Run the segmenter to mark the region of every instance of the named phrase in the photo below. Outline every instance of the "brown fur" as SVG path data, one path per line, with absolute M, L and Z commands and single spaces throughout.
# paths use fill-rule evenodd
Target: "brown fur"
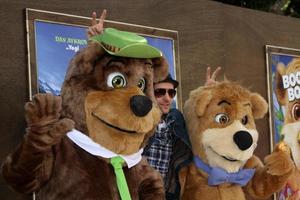
M 245 109 L 240 105 L 250 103 L 250 92 L 242 88 L 236 83 L 225 83 L 219 84 L 218 87 L 210 86 L 200 87 L 190 93 L 190 97 L 185 104 L 184 111 L 185 118 L 187 122 L 187 126 L 189 134 L 190 135 L 194 154 L 203 154 L 202 145 L 198 143 L 201 139 L 201 134 L 198 134 L 209 128 L 221 128 L 226 126 L 220 125 L 215 123 L 212 113 L 224 112 L 225 111 L 231 115 L 233 119 L 244 117 L 240 115 L 249 113 L 249 116 L 254 116 L 250 113 L 255 112 L 259 112 L 253 109 Z M 221 110 L 215 110 L 218 109 L 215 105 L 223 99 L 228 100 L 234 104 L 234 107 L 229 108 L 229 107 L 222 108 Z M 254 119 L 250 117 L 249 122 L 247 126 L 249 127 L 255 128 Z M 263 105 L 262 110 L 267 111 L 267 105 L 264 100 L 262 104 Z M 243 110 L 243 112 L 238 112 L 239 110 Z M 201 158 L 205 158 L 204 154 Z
M 130 97 L 136 94 L 143 93 L 137 88 L 130 88 L 129 91 L 120 91 L 116 90 L 104 92 L 92 92 L 87 96 L 85 104 L 87 123 L 90 137 L 95 141 L 114 152 L 125 155 L 134 153 L 141 148 L 141 144 L 143 143 L 145 135 L 149 132 L 153 133 L 154 129 L 153 124 L 158 124 L 160 117 L 159 111 L 157 108 L 154 113 L 150 113 L 146 116 L 142 118 L 132 115 L 129 105 Z M 98 121 L 100 120 L 91 115 L 92 113 L 101 119 L 125 130 L 137 130 L 136 134 L 124 133 L 126 132 L 120 134 L 120 131 L 113 129 Z M 97 130 L 101 130 L 100 134 Z M 105 104 L 101 102 L 106 102 Z
M 98 43 L 92 41 L 87 47 L 79 52 L 72 60 L 68 69 L 62 89 L 61 96 L 62 100 L 49 94 L 39 94 L 35 96 L 33 101 L 26 104 L 25 108 L 28 127 L 23 141 L 16 151 L 7 157 L 2 168 L 2 174 L 8 183 L 17 190 L 26 193 L 37 192 L 38 199 L 119 199 L 115 176 L 108 159 L 94 156 L 86 152 L 73 143 L 65 136 L 67 132 L 75 128 L 87 135 L 100 145 L 114 152 L 127 155 L 134 153 L 144 146 L 148 138 L 152 135 L 160 117 L 159 108 L 153 102 L 151 108 L 147 114 L 139 117 L 131 110 L 131 99 L 135 96 L 146 96 L 154 102 L 153 85 L 153 80 L 161 80 L 167 76 L 168 67 L 164 58 L 146 59 L 136 59 L 111 56 L 104 51 Z M 143 160 L 135 166 L 129 169 L 124 167 L 124 171 L 129 187 L 132 199 L 164 199 L 163 183 L 159 173 L 155 171 Z M 113 72 L 121 73 L 126 79 L 127 85 L 118 89 L 110 87 L 107 82 L 109 74 Z M 137 87 L 139 80 L 143 77 L 147 83 L 143 92 Z M 109 126 L 100 120 L 104 121 L 116 127 Z M 130 133 L 122 130 L 130 130 Z
M 290 102 L 288 99 L 287 90 L 283 88 L 283 84 L 282 77 L 283 75 L 287 75 L 292 73 L 296 73 L 300 71 L 300 58 L 293 59 L 286 67 L 282 62 L 277 65 L 276 78 L 276 90 L 275 90 L 278 101 L 281 106 L 285 106 L 285 110 L 283 130 L 287 127 L 291 125 L 295 127 L 300 126 L 300 119 L 294 117 L 295 110 L 293 110 L 295 105 L 300 105 L 300 99 L 296 99 Z M 300 158 L 299 159 L 300 154 L 299 149 L 300 151 L 300 132 L 296 130 L 298 129 L 288 130 L 281 134 L 285 135 L 283 140 L 292 146 L 290 146 L 293 159 L 298 159 L 298 166 L 296 162 L 296 169 L 290 177 L 288 181 L 288 186 L 294 191 L 300 191 L 300 166 L 299 162 Z
M 252 93 L 238 84 L 226 81 L 210 86 L 201 87 L 191 92 L 189 98 L 185 104 L 184 109 L 184 113 L 192 145 L 193 153 L 211 166 L 222 168 L 229 172 L 235 172 L 241 168 L 256 168 L 255 175 L 245 187 L 229 183 L 224 183 L 217 186 L 208 186 L 207 181 L 208 175 L 203 171 L 197 168 L 194 163 L 191 163 L 180 171 L 179 176 L 182 189 L 182 199 L 221 200 L 221 199 L 232 200 L 240 200 L 245 199 L 244 192 L 252 197 L 263 199 L 267 198 L 282 187 L 293 170 L 293 166 L 288 154 L 285 152 L 277 149 L 265 159 L 265 167 L 258 158 L 253 155 L 257 140 L 257 134 L 254 119 L 263 117 L 267 111 L 267 103 L 261 96 L 256 93 Z M 229 136 L 233 135 L 229 132 L 238 130 L 249 131 L 253 138 L 253 144 L 248 149 L 240 151 Z M 228 117 L 227 123 L 216 123 L 217 117 L 221 113 L 225 113 Z M 222 155 L 237 159 L 237 161 L 231 162 L 224 159 L 220 156 Z M 209 147 L 217 151 L 213 153 L 209 152 Z M 246 115 L 247 117 L 247 123 L 242 124 Z M 209 144 L 213 146 L 206 146 Z

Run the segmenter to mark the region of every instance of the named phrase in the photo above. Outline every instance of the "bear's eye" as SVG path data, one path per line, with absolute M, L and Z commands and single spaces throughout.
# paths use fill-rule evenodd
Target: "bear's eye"
M 248 122 L 248 116 L 246 114 L 242 119 L 241 121 L 243 125 L 246 125 Z
M 215 118 L 215 121 L 220 124 L 225 124 L 229 122 L 229 118 L 226 114 L 222 113 L 218 114 L 217 114 Z
M 116 88 L 116 89 L 125 87 L 127 83 L 125 78 L 121 73 L 117 72 L 112 72 L 114 73 L 109 74 L 107 80 L 107 85 L 112 88 Z
M 300 104 L 298 103 L 297 103 L 293 105 L 292 112 L 293 119 L 297 121 L 298 119 L 299 121 L 300 115 Z
M 145 90 L 146 82 L 144 78 L 141 78 L 138 82 L 137 86 L 143 91 Z

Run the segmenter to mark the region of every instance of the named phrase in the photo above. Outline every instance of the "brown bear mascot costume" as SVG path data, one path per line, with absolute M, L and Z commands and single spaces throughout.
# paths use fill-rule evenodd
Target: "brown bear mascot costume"
M 292 161 L 289 154 L 289 149 L 286 145 L 282 143 L 277 146 L 272 154 L 265 157 L 265 166 L 253 153 L 256 147 L 259 135 L 255 125 L 255 119 L 262 118 L 266 113 L 268 108 L 267 103 L 259 94 L 253 93 L 236 83 L 225 81 L 209 86 L 200 87 L 190 93 L 190 97 L 186 102 L 184 108 L 184 113 L 192 145 L 194 157 L 194 161 L 180 171 L 179 175 L 180 179 L 182 200 L 246 200 L 245 193 L 256 199 L 267 199 L 275 192 L 279 190 L 283 187 L 294 168 Z
M 107 200 L 150 199 L 164 199 L 163 183 L 159 174 L 151 168 L 141 155 L 144 146 L 149 138 L 153 133 L 160 119 L 160 109 L 154 104 L 153 87 L 153 82 L 163 79 L 167 76 L 168 70 L 167 64 L 160 51 L 149 45 L 144 38 L 132 33 L 120 31 L 108 27 L 102 34 L 92 37 L 87 47 L 79 52 L 71 61 L 63 83 L 61 97 L 45 94 L 39 94 L 34 97 L 32 102 L 28 102 L 25 106 L 25 115 L 28 126 L 23 140 L 16 150 L 6 158 L 2 167 L 2 174 L 6 181 L 15 189 L 20 192 L 29 193 L 35 192 L 37 199 L 58 200 L 69 199 L 92 200 L 103 199 Z

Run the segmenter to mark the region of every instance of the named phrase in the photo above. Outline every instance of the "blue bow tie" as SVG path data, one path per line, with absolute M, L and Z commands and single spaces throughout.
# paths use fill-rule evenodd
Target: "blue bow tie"
M 224 183 L 233 183 L 238 184 L 241 186 L 245 186 L 250 180 L 253 176 L 255 172 L 255 169 L 247 169 L 239 170 L 238 172 L 234 173 L 229 173 L 224 170 L 224 169 L 216 167 L 211 167 L 202 161 L 199 157 L 195 156 L 194 157 L 194 162 L 197 167 L 197 168 L 201 169 L 209 175 L 208 180 L 208 185 L 213 186 L 215 186 Z

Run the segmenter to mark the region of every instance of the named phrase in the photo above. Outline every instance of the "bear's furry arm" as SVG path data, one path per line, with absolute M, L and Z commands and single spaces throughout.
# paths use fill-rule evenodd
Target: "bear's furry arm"
M 247 161 L 245 168 L 255 168 L 256 171 L 253 177 L 247 185 L 243 188 L 246 194 L 254 198 L 259 199 L 266 199 L 274 193 L 278 191 L 285 185 L 288 178 L 294 169 L 292 162 L 289 157 L 285 152 L 274 152 L 265 158 L 265 166 L 258 157 L 254 156 Z
M 30 193 L 39 189 L 41 185 L 47 181 L 51 175 L 54 157 L 53 147 L 60 142 L 62 137 L 69 131 L 73 129 L 75 123 L 71 120 L 66 118 L 60 119 L 61 102 L 61 98 L 50 94 L 38 94 L 34 97 L 32 102 L 28 102 L 25 106 L 25 112 L 28 128 L 26 129 L 26 133 L 21 143 L 18 147 L 15 152 L 8 156 L 4 162 L 2 168 L 2 174 L 5 180 L 16 190 L 23 193 Z
M 143 166 L 140 169 L 140 174 L 143 178 L 139 186 L 138 193 L 140 194 L 138 195 L 140 200 L 150 200 L 154 199 L 159 200 L 163 200 L 165 199 L 165 195 L 163 181 L 161 175 L 151 167 L 147 164 L 147 161 L 143 159 L 142 162 Z
M 9 155 L 4 162 L 2 168 L 2 175 L 8 184 L 12 187 L 19 192 L 28 194 L 33 192 L 39 189 L 42 184 L 49 179 L 52 169 L 52 165 L 54 158 L 52 151 L 46 152 L 38 152 L 28 143 L 26 136 L 23 143 L 17 148 L 15 152 Z

